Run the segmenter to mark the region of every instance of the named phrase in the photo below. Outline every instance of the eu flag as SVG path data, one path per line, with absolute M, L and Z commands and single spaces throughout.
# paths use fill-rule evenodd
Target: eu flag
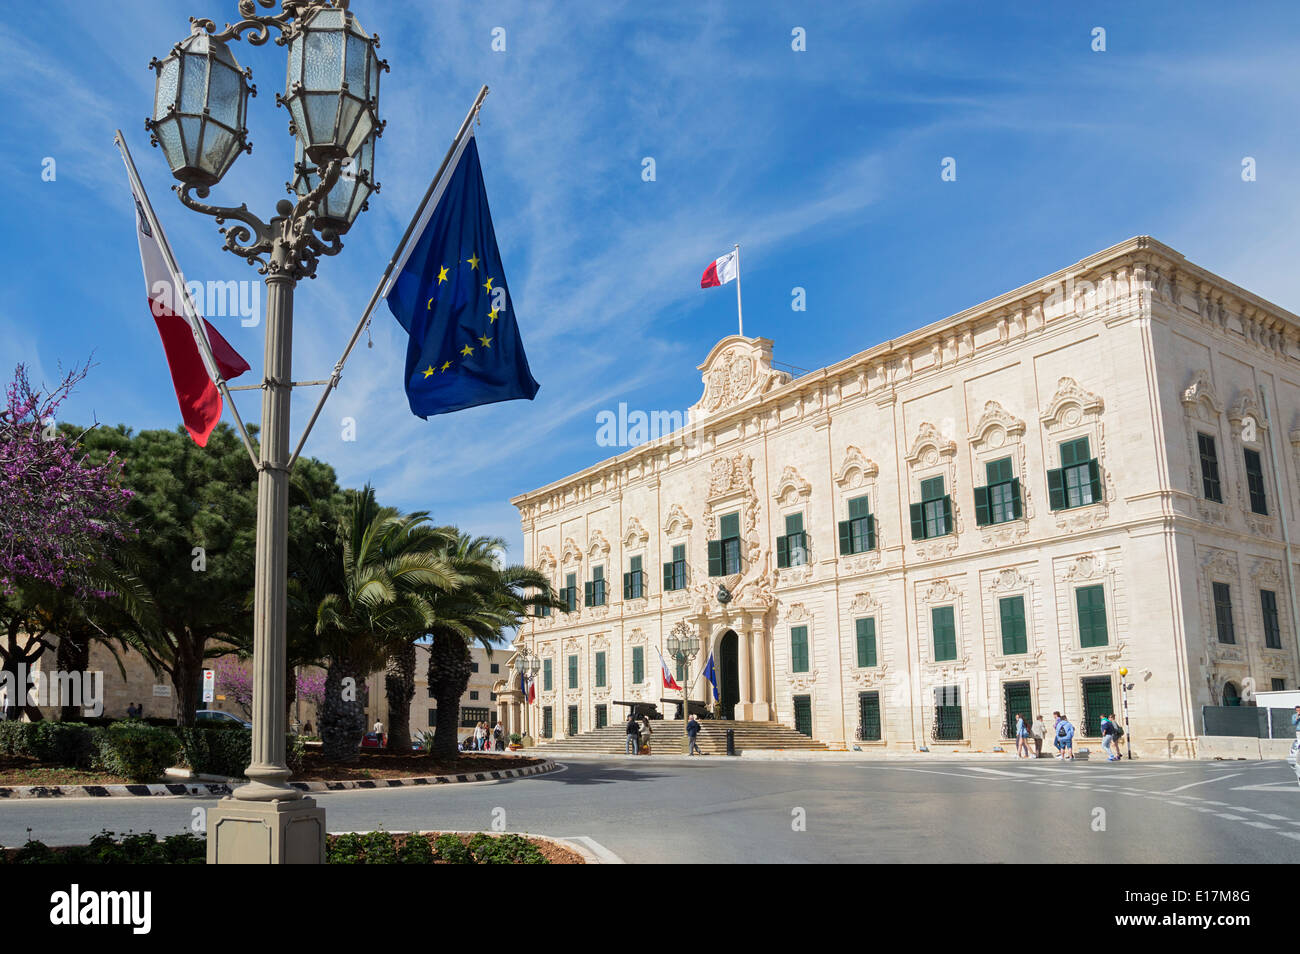
M 494 402 L 533 398 L 539 387 L 528 367 L 495 236 L 472 127 L 431 210 L 425 210 L 423 227 L 386 295 L 387 305 L 409 335 L 405 371 L 405 389 L 412 412 L 421 418 Z

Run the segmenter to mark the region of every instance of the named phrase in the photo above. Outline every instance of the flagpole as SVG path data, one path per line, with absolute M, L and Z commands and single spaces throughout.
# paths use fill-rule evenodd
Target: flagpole
M 737 301 L 738 315 L 739 335 L 743 338 L 743 313 L 741 305 L 741 285 L 739 244 L 735 244 L 737 272 L 736 282 L 737 286 Z
M 214 356 L 206 333 L 203 329 L 187 285 L 183 280 L 172 250 L 158 221 L 120 129 L 115 131 L 114 139 L 123 158 L 133 190 L 140 197 L 141 205 L 149 226 L 156 236 L 174 285 L 180 290 L 184 313 L 209 376 L 218 389 L 236 422 L 239 434 L 255 468 L 259 466 L 258 457 L 252 445 L 248 432 Z
M 453 155 L 478 113 L 490 87 L 483 84 L 457 133 L 389 262 L 330 377 L 328 382 L 288 462 L 289 469 L 295 463 L 328 398 L 340 381 L 343 367 L 363 331 L 368 326 L 372 314 L 391 275 Z

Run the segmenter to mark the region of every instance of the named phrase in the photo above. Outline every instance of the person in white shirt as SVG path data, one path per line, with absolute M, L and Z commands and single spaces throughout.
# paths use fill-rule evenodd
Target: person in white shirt
M 382 722 L 377 720 L 374 724 L 372 731 L 377 737 L 380 747 L 383 747 L 385 743 L 384 736 L 384 727 Z

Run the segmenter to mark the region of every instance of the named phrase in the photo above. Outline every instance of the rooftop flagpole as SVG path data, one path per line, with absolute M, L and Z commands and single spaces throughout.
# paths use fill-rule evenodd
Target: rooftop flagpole
M 388 284 L 390 277 L 403 256 L 406 247 L 453 156 L 474 121 L 489 90 L 488 85 L 483 85 L 457 133 L 389 262 L 330 377 L 328 382 L 286 466 L 290 469 L 296 461 L 328 398 L 339 383 L 344 365 L 362 333 L 369 324 L 373 312 Z
M 158 244 L 163 253 L 166 266 L 176 287 L 180 291 L 181 305 L 207 372 L 229 408 L 236 423 L 238 432 L 255 468 L 260 468 L 258 456 L 253 447 L 248 432 L 235 404 L 229 388 L 211 351 L 211 345 L 203 328 L 188 287 L 184 281 L 170 245 L 158 221 L 120 129 L 115 131 L 114 138 L 124 161 L 133 192 L 139 196 L 140 206 L 148 225 L 159 239 Z
M 738 317 L 739 333 L 743 338 L 743 313 L 741 305 L 741 285 L 739 244 L 735 244 L 737 272 L 736 280 L 737 288 L 737 299 Z

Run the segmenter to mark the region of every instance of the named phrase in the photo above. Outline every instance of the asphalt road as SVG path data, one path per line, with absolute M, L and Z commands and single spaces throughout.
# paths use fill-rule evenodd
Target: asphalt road
M 509 781 L 316 795 L 327 811 L 329 830 L 490 829 L 498 818 L 507 830 L 589 839 L 628 862 L 797 862 L 1294 863 L 1300 860 L 1300 790 L 1291 767 L 1282 762 L 1085 762 L 910 759 L 835 763 L 714 759 L 563 759 L 560 772 Z M 83 843 L 99 829 L 168 832 L 190 829 L 196 810 L 216 803 L 211 799 L 152 797 L 7 801 L 0 804 L 0 844 L 21 844 L 30 834 L 50 844 Z

